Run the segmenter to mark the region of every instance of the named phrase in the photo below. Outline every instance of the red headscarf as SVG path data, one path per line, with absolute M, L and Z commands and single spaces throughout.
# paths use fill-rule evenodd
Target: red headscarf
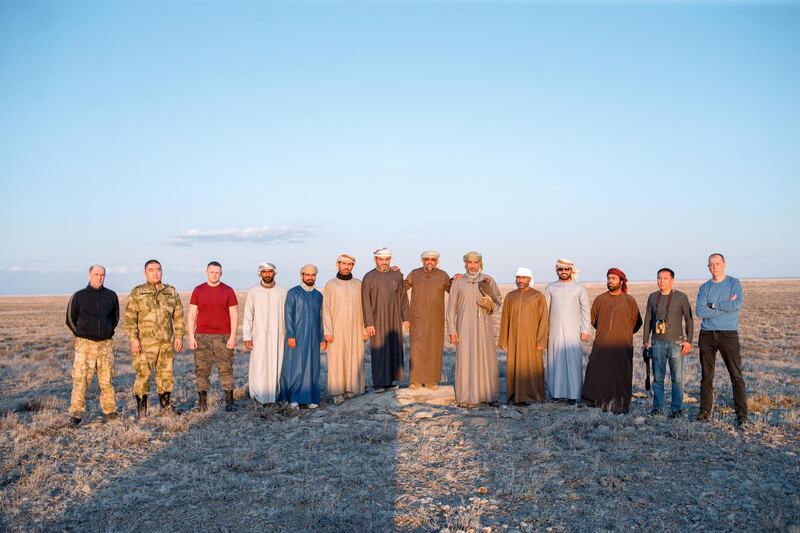
M 627 294 L 627 278 L 624 272 L 617 268 L 610 268 L 607 272 L 607 276 L 612 274 L 618 276 L 622 282 L 622 292 Z

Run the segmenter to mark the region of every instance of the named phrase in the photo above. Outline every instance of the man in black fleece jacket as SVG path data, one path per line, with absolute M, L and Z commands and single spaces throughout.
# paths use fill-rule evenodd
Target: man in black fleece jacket
M 77 292 L 71 297 L 67 307 L 66 324 L 75 336 L 75 355 L 72 373 L 73 385 L 69 412 L 71 416 L 70 424 L 74 427 L 80 423 L 85 407 L 85 391 L 92 380 L 96 369 L 100 391 L 100 405 L 108 421 L 117 418 L 115 395 L 113 383 L 114 369 L 113 336 L 119 318 L 119 304 L 117 294 L 113 291 L 104 287 L 105 268 L 99 265 L 92 265 L 89 270 L 87 287 Z

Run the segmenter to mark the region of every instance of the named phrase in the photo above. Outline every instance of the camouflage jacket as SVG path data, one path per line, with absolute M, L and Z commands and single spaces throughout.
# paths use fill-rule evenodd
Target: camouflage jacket
M 173 333 L 177 337 L 182 337 L 185 333 L 185 328 L 183 314 L 183 307 L 177 291 L 174 287 L 161 283 L 157 285 L 146 283 L 133 288 L 128 298 L 124 318 L 124 325 L 126 333 L 131 340 L 166 342 L 171 342 Z

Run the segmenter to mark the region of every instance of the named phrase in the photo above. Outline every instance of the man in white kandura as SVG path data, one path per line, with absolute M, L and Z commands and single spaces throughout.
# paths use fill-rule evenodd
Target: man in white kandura
M 243 324 L 243 337 L 246 349 L 251 352 L 249 367 L 249 389 L 251 398 L 261 405 L 274 403 L 278 396 L 284 349 L 285 332 L 284 309 L 288 289 L 276 284 L 275 279 L 277 270 L 274 264 L 267 262 L 259 264 L 258 271 L 261 279 L 260 284 L 255 286 L 248 291 L 245 306 Z
M 588 293 L 585 287 L 577 282 L 580 271 L 570 259 L 557 259 L 556 270 L 559 280 L 548 285 L 544 291 L 549 313 L 549 331 L 548 344 L 545 362 L 545 381 L 547 398 L 557 400 L 566 400 L 575 405 L 581 397 L 583 381 L 583 359 L 584 353 L 582 343 L 590 339 L 590 306 Z

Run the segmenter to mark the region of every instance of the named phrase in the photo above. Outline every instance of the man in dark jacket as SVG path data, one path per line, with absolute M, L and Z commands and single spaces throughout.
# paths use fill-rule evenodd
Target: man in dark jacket
M 119 307 L 118 298 L 115 292 L 104 287 L 105 268 L 99 265 L 92 265 L 89 270 L 87 287 L 75 293 L 70 299 L 66 314 L 66 324 L 75 336 L 75 355 L 72 373 L 73 385 L 69 412 L 71 416 L 70 424 L 74 427 L 80 423 L 85 407 L 85 392 L 97 370 L 100 392 L 100 405 L 108 421 L 117 418 L 115 395 L 113 383 L 114 369 L 113 338 L 114 331 L 119 320 Z

